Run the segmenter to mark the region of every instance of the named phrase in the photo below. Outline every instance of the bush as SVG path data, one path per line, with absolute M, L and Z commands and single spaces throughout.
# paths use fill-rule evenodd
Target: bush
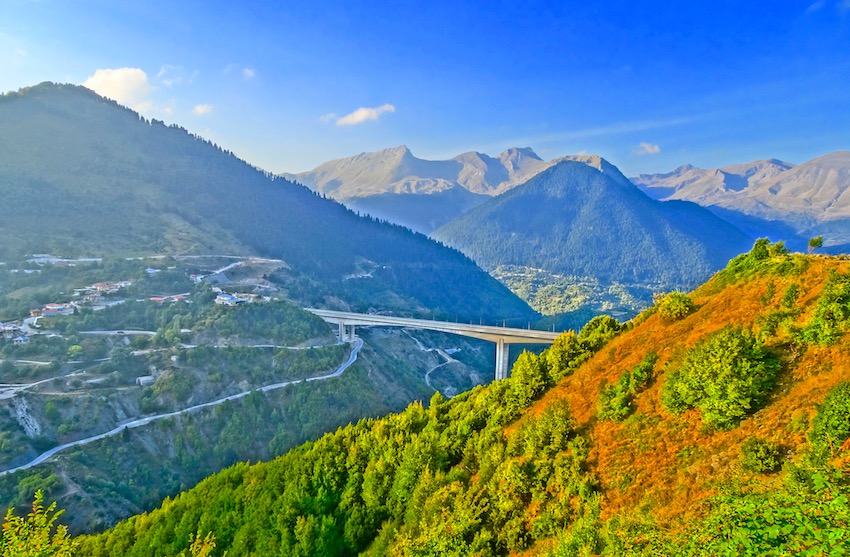
M 812 430 L 809 436 L 812 460 L 821 463 L 838 453 L 843 445 L 850 437 L 850 382 L 844 382 L 835 386 L 828 394 L 818 408 L 812 424 Z
M 621 376 L 618 382 L 614 384 L 604 386 L 600 392 L 597 402 L 597 415 L 600 420 L 611 420 L 617 422 L 621 421 L 627 417 L 632 411 L 632 397 L 629 391 L 630 374 L 627 370 Z
M 789 309 L 793 308 L 800 294 L 799 290 L 799 286 L 795 283 L 791 283 L 786 289 L 780 302 L 782 307 Z
M 818 300 L 814 316 L 806 326 L 800 331 L 799 340 L 806 343 L 813 343 L 823 346 L 834 344 L 844 333 L 850 323 L 850 274 L 846 275 L 832 272 L 826 283 Z
M 621 329 L 621 324 L 615 319 L 606 315 L 600 315 L 592 319 L 582 328 L 577 337 L 587 350 L 592 351 L 599 350 L 609 340 L 618 334 Z
M 668 321 L 673 321 L 681 319 L 685 317 L 694 311 L 695 307 L 692 300 L 686 293 L 678 291 L 667 293 L 658 303 L 658 314 L 664 319 Z
M 601 420 L 609 420 L 620 422 L 631 414 L 634 408 L 633 397 L 648 386 L 652 378 L 654 365 L 657 360 L 657 355 L 652 351 L 630 372 L 625 370 L 616 384 L 604 386 L 600 392 L 597 402 L 597 417 Z
M 730 429 L 739 423 L 745 416 L 762 406 L 768 392 L 773 388 L 776 375 L 779 369 L 779 362 L 748 329 L 728 327 L 702 341 L 689 351 L 680 367 L 668 376 L 663 388 L 662 402 L 672 413 L 680 413 L 689 408 L 700 408 L 703 422 L 717 429 Z
M 781 467 L 781 451 L 779 447 L 765 440 L 755 437 L 750 437 L 742 444 L 741 451 L 742 467 L 748 471 L 758 473 L 770 473 L 777 472 Z

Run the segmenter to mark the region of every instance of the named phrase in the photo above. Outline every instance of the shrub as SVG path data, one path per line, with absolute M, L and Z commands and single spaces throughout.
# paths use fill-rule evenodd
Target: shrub
M 662 402 L 672 413 L 679 413 L 690 408 L 700 408 L 703 422 L 717 429 L 730 429 L 739 423 L 745 416 L 761 406 L 768 392 L 773 388 L 776 375 L 779 369 L 779 362 L 748 329 L 727 327 L 702 341 L 689 351 L 680 367 L 668 376 L 663 388 Z
M 597 415 L 600 420 L 610 420 L 618 422 L 623 420 L 631 413 L 632 407 L 632 397 L 629 391 L 630 374 L 626 370 L 621 376 L 618 382 L 614 384 L 604 386 L 600 392 L 597 402 Z
M 636 394 L 647 388 L 653 377 L 655 364 L 659 358 L 655 352 L 649 352 L 643 359 L 631 372 L 629 389 L 632 394 Z
M 592 319 L 582 328 L 577 337 L 587 350 L 594 351 L 598 350 L 609 340 L 618 334 L 621 329 L 620 323 L 615 319 L 606 315 L 600 315 Z
M 692 300 L 686 293 L 678 291 L 667 293 L 658 303 L 658 314 L 664 319 L 668 321 L 673 321 L 681 319 L 685 317 L 694 311 L 695 307 Z
M 597 402 L 597 416 L 601 420 L 621 421 L 630 415 L 634 407 L 632 398 L 648 386 L 653 376 L 653 368 L 658 356 L 652 351 L 631 371 L 624 371 L 616 384 L 604 386 L 600 392 Z
M 750 437 L 742 444 L 741 451 L 741 458 L 743 468 L 748 471 L 758 473 L 770 473 L 777 472 L 781 466 L 781 451 L 779 447 L 768 441 L 755 437 Z
M 810 321 L 800 332 L 799 339 L 804 342 L 817 344 L 824 346 L 833 344 L 843 335 L 844 331 L 850 324 L 850 274 L 840 274 L 832 271 L 818 300 L 814 316 Z
M 793 308 L 800 294 L 799 290 L 799 286 L 795 283 L 791 283 L 786 289 L 780 302 L 782 307 L 789 309 Z
M 828 394 L 823 401 L 817 408 L 817 412 L 813 420 L 812 427 L 809 437 L 812 459 L 816 462 L 823 462 L 838 453 L 842 446 L 850 437 L 850 382 L 844 382 L 835 386 Z

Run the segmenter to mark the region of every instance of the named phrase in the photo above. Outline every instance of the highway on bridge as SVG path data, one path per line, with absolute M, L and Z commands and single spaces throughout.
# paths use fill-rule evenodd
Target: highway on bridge
M 365 314 L 310 308 L 304 308 L 327 322 L 338 325 L 340 341 L 352 340 L 355 326 L 366 326 L 399 327 L 438 331 L 486 340 L 496 343 L 496 361 L 495 380 L 506 378 L 508 374 L 509 351 L 508 344 L 550 344 L 562 333 L 558 332 L 459 323 L 369 314 Z

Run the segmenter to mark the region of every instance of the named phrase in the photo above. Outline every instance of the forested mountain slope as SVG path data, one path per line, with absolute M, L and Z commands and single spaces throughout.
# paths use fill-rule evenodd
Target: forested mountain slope
M 524 353 L 513 368 L 512 377 L 446 401 L 436 394 L 427 409 L 416 403 L 400 414 L 350 425 L 266 464 L 236 466 L 208 479 L 150 514 L 134 517 L 102 535 L 82 540 L 82 555 L 175 555 L 188 546 L 190 535 L 212 532 L 227 555 L 550 555 L 841 554 L 850 546 L 850 489 L 847 479 L 850 397 L 850 263 L 842 259 L 791 255 L 780 245 L 762 241 L 690 295 L 672 294 L 623 328 L 609 318 L 596 318 L 578 336 L 568 332 L 540 356 Z
M 464 256 L 398 226 L 356 216 L 338 203 L 321 198 L 302 186 L 266 174 L 216 146 L 177 127 L 144 117 L 79 86 L 44 84 L 0 96 L 0 184 L 4 202 L 0 208 L 4 239 L 0 251 L 2 259 L 34 253 L 54 253 L 64 256 L 129 255 L 211 253 L 263 255 L 283 259 L 294 271 L 330 287 L 331 291 L 365 308 L 381 307 L 389 300 L 409 311 L 473 318 L 534 317 L 529 308 Z M 354 275 L 364 280 L 344 280 Z
M 615 167 L 598 157 L 562 161 L 519 186 L 477 207 L 436 231 L 433 237 L 464 252 L 490 272 L 501 266 L 521 266 L 563 275 L 590 277 L 603 282 L 654 283 L 680 287 L 693 286 L 705 280 L 731 257 L 747 248 L 750 241 L 742 232 L 695 204 L 679 202 L 662 203 L 649 198 L 628 181 Z

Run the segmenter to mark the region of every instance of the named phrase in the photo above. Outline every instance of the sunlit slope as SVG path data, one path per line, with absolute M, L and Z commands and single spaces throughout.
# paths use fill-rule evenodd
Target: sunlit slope
M 754 434 L 782 446 L 792 458 L 799 458 L 807 444 L 806 434 L 817 404 L 838 382 L 850 380 L 850 345 L 845 337 L 828 346 L 803 344 L 791 338 L 788 328 L 802 328 L 814 317 L 817 301 L 831 273 L 850 271 L 849 261 L 823 257 L 785 256 L 766 262 L 749 276 L 734 279 L 734 271 L 725 270 L 692 294 L 697 310 L 681 320 L 670 321 L 652 314 L 627 333 L 613 339 L 602 351 L 546 394 L 530 411 L 535 412 L 550 404 L 567 403 L 594 441 L 591 458 L 605 496 L 604 515 L 642 508 L 662 523 L 686 516 L 698 516 L 704 511 L 705 498 L 717 493 L 718 482 L 740 475 L 740 443 Z M 729 326 L 751 329 L 779 359 L 782 366 L 764 407 L 729 431 L 716 431 L 704 425 L 699 410 L 690 410 L 681 415 L 671 414 L 660 401 L 666 375 L 680 365 L 691 347 Z M 658 353 L 657 380 L 644 392 L 634 398 L 634 412 L 621 423 L 597 419 L 597 398 L 603 385 L 616 383 L 623 371 L 634 368 L 648 352 Z M 780 312 L 800 311 L 771 335 L 767 330 Z M 782 299 L 790 288 L 798 288 L 799 297 L 787 308 Z

